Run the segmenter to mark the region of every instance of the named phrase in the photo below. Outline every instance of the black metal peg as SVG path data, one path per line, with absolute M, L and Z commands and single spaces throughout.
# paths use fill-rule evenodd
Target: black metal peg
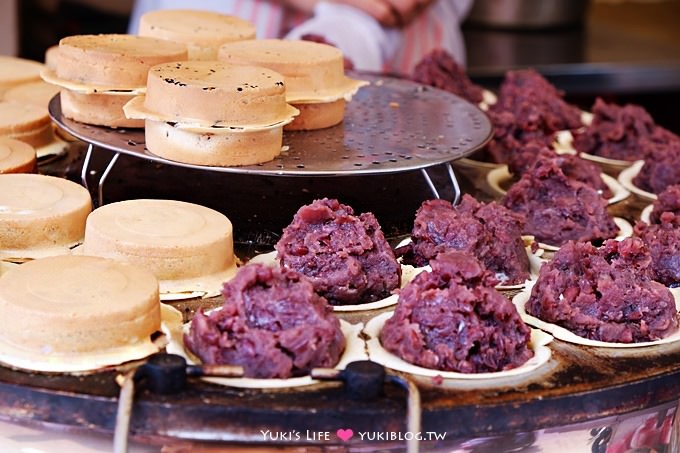
M 371 361 L 365 360 L 349 363 L 344 370 L 326 369 L 313 369 L 311 375 L 314 379 L 343 381 L 348 398 L 355 400 L 369 401 L 377 398 L 383 394 L 383 387 L 385 382 L 390 382 L 399 385 L 407 391 L 407 428 L 409 432 L 414 433 L 420 432 L 421 424 L 421 413 L 420 394 L 417 386 L 411 381 L 401 376 L 386 373 L 385 368 L 381 365 Z M 407 440 L 407 453 L 417 453 L 419 449 L 417 437 L 413 436 Z
M 141 383 L 152 392 L 158 394 L 171 394 L 180 392 L 186 387 L 187 373 L 187 363 L 184 357 L 174 354 L 156 353 L 149 357 L 147 361 L 135 371 L 134 378 L 136 383 Z

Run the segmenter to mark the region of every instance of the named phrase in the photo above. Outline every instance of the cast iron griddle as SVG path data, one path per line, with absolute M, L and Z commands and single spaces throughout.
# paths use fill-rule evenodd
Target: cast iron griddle
M 146 149 L 143 129 L 115 129 L 88 125 L 67 119 L 62 115 L 59 94 L 50 101 L 49 110 L 52 119 L 73 136 L 106 149 L 163 163 L 196 169 L 221 172 L 264 175 L 307 176 L 328 176 L 393 173 L 424 168 L 458 159 L 478 150 L 491 136 L 491 125 L 485 114 L 475 106 L 448 92 L 399 79 L 361 74 L 356 77 L 371 81 L 370 85 L 362 88 L 347 105 L 344 121 L 337 126 L 315 131 L 287 132 L 284 137 L 284 152 L 273 161 L 256 165 L 236 167 L 208 167 L 175 162 L 156 156 Z
M 550 428 L 622 414 L 677 401 L 680 390 L 680 343 L 663 345 L 632 351 L 611 350 L 573 345 L 556 340 L 550 345 L 554 355 L 549 363 L 527 377 L 492 384 L 479 382 L 469 385 L 438 385 L 428 378 L 417 379 L 422 398 L 422 431 L 447 432 L 447 439 L 480 437 Z M 385 395 L 373 401 L 354 401 L 347 398 L 339 384 L 323 383 L 308 387 L 275 391 L 246 390 L 219 386 L 191 378 L 186 391 L 171 395 L 156 395 L 142 389 L 138 392 L 131 422 L 131 434 L 139 438 L 163 438 L 222 441 L 264 442 L 261 429 L 281 432 L 314 430 L 334 432 L 340 428 L 352 428 L 355 432 L 380 431 L 405 432 L 405 392 L 393 386 L 385 385 Z M 35 422 L 67 428 L 91 429 L 110 432 L 114 430 L 118 390 L 113 370 L 86 376 L 51 375 L 22 372 L 0 366 L 0 416 L 24 422 Z M 192 300 L 173 304 L 189 316 L 198 306 L 216 306 L 222 302 L 218 297 L 204 301 Z M 381 312 L 343 315 L 351 322 L 363 321 Z M 638 210 L 627 201 L 616 206 L 616 214 L 631 213 Z M 163 169 L 153 168 L 148 169 L 163 181 Z M 136 159 L 127 163 L 142 162 Z
M 595 349 L 553 341 L 551 362 L 528 377 L 494 384 L 456 385 L 437 385 L 429 379 L 418 379 L 422 400 L 422 431 L 446 432 L 449 439 L 533 431 L 621 414 L 678 400 L 680 384 L 680 344 L 663 345 L 632 352 Z M 334 432 L 341 427 L 356 431 L 405 432 L 405 393 L 395 386 L 385 385 L 385 394 L 373 402 L 348 400 L 339 384 L 329 383 L 282 391 L 266 391 L 229 388 L 191 379 L 185 392 L 163 396 L 139 389 L 131 423 L 131 434 L 139 438 L 155 437 L 181 439 L 263 442 L 262 429 L 281 432 L 314 430 Z M 283 178 L 263 176 L 261 167 L 238 168 L 232 178 L 219 178 L 217 171 L 201 172 L 202 167 L 188 169 L 137 151 L 124 157 L 112 172 L 110 197 L 115 200 L 146 197 L 188 197 L 226 213 L 234 221 L 235 231 L 242 230 L 248 236 L 269 228 L 274 232 L 291 219 L 295 209 L 316 196 L 338 191 L 352 205 L 364 203 L 360 212 L 371 209 L 384 211 L 377 218 L 383 223 L 388 212 L 400 215 L 391 222 L 410 221 L 423 194 L 407 184 L 414 172 L 338 179 L 330 185 L 318 183 L 330 178 Z M 113 432 L 119 387 L 114 380 L 117 372 L 108 371 L 86 376 L 50 375 L 30 373 L 0 367 L 0 417 L 76 429 Z M 80 164 L 70 157 L 52 164 L 49 172 L 76 180 Z M 483 175 L 465 173 L 472 170 L 460 167 L 456 169 L 471 183 L 464 191 L 483 197 Z M 207 301 L 194 300 L 174 305 L 189 312 L 203 304 L 219 305 L 219 298 Z M 616 205 L 617 214 L 632 220 L 636 209 L 625 202 Z M 130 131 L 107 130 L 106 134 L 128 138 Z M 359 321 L 380 313 L 352 315 L 350 321 Z M 279 209 L 259 224 L 265 210 Z M 292 150 L 296 134 L 285 134 Z M 383 124 L 380 129 L 396 130 L 397 125 Z M 487 122 L 483 120 L 480 129 L 486 137 Z M 52 115 L 59 102 L 51 101 Z M 414 86 L 406 81 L 398 86 Z M 273 169 L 271 176 L 283 174 Z M 427 93 L 418 87 L 414 93 Z
M 418 380 L 422 398 L 422 431 L 446 432 L 449 439 L 523 432 L 575 423 L 646 408 L 676 400 L 680 387 L 680 345 L 654 347 L 625 357 L 555 341 L 552 346 L 554 356 L 550 363 L 530 378 L 501 384 L 451 387 L 438 386 L 428 379 Z M 405 431 L 405 397 L 403 391 L 387 385 L 385 395 L 374 401 L 354 401 L 347 399 L 341 387 L 332 383 L 281 391 L 241 390 L 191 380 L 186 391 L 172 395 L 155 395 L 143 390 L 138 392 L 131 422 L 132 436 L 224 441 L 264 442 L 260 429 L 282 432 L 314 430 L 335 432 L 338 428 L 350 428 L 356 431 Z M 87 376 L 49 376 L 22 372 L 0 367 L 0 410 L 4 418 L 44 423 L 62 427 L 113 431 L 118 393 L 114 371 Z

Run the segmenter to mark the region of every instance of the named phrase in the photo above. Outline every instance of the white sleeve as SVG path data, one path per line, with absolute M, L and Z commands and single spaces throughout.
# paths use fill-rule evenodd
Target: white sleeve
M 417 61 L 436 48 L 443 48 L 453 55 L 460 64 L 465 65 L 465 50 L 460 25 L 469 11 L 473 0 L 438 0 L 404 29 L 382 27 L 374 18 L 360 10 L 344 4 L 320 2 L 315 9 L 314 16 L 289 32 L 286 39 L 297 39 L 306 34 L 316 34 L 340 48 L 347 57 L 353 62 L 356 69 L 370 71 L 385 71 L 409 76 Z
M 350 59 L 354 65 L 355 69 L 378 72 L 382 70 L 384 61 L 390 58 L 393 51 L 390 35 L 373 17 L 362 11 L 351 6 L 335 3 L 321 2 L 315 7 L 314 16 L 293 29 L 287 34 L 286 39 L 299 39 L 306 34 L 316 34 L 342 50 L 346 57 Z

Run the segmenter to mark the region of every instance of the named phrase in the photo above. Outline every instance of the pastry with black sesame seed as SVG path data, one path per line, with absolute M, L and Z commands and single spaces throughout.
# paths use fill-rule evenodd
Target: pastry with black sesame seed
M 187 60 L 187 51 L 185 45 L 153 38 L 128 35 L 103 34 L 101 35 L 79 35 L 63 38 L 60 42 L 56 59 L 56 70 L 46 68 L 41 75 L 45 81 L 61 87 L 60 101 L 64 117 L 84 123 L 112 127 L 143 127 L 143 120 L 126 118 L 122 109 L 124 104 L 137 94 L 144 91 L 148 69 L 157 64 L 174 61 Z
M 369 82 L 353 79 L 346 76 L 344 72 L 344 60 L 342 51 L 331 45 L 308 41 L 267 39 L 268 40 L 247 40 L 228 43 L 221 46 L 218 57 L 222 61 L 233 64 L 262 66 L 278 72 L 283 75 L 286 86 L 286 100 L 301 112 L 294 121 L 285 126 L 285 130 L 309 130 L 320 129 L 337 125 L 343 121 L 346 104 L 358 90 Z
M 135 98 L 124 107 L 128 117 L 145 120 L 146 146 L 151 153 L 170 160 L 198 165 L 215 166 L 232 166 L 251 165 L 270 161 L 280 154 L 282 146 L 283 126 L 292 121 L 299 111 L 286 103 L 285 86 L 282 75 L 266 68 L 253 66 L 238 66 L 216 61 L 188 61 L 158 65 L 151 68 L 148 74 L 146 93 Z

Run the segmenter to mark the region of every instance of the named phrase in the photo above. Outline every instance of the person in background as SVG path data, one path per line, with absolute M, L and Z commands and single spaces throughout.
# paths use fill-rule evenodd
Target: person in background
M 157 9 L 194 9 L 209 10 L 240 17 L 256 25 L 258 39 L 273 38 L 300 39 L 306 36 L 314 36 L 340 48 L 356 69 L 368 71 L 410 75 L 414 67 L 426 54 L 435 49 L 443 49 L 449 52 L 461 66 L 465 64 L 465 51 L 460 25 L 468 11 L 473 0 L 227 0 L 136 0 L 128 29 L 129 33 L 137 33 L 140 18 L 145 12 Z

